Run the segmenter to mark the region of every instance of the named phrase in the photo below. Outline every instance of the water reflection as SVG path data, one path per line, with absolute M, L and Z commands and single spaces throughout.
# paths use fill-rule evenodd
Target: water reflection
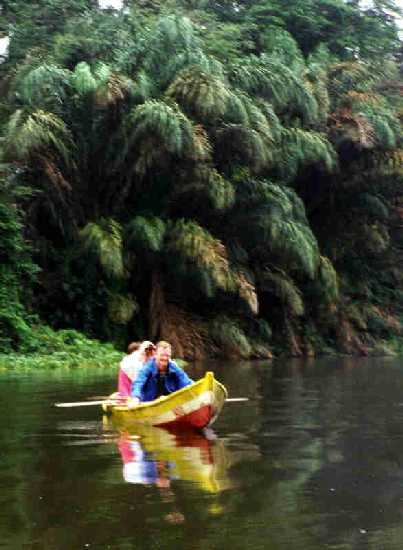
M 130 484 L 161 487 L 170 487 L 173 481 L 183 481 L 192 483 L 203 491 L 212 494 L 221 492 L 234 486 L 229 476 L 229 468 L 240 460 L 258 457 L 256 447 L 245 445 L 245 440 L 237 444 L 237 438 L 228 438 L 229 445 L 236 448 L 230 451 L 224 439 L 220 438 L 210 429 L 201 431 L 190 430 L 170 431 L 166 429 L 151 426 L 133 425 L 128 427 L 105 415 L 101 421 L 69 421 L 58 424 L 57 436 L 61 439 L 63 445 L 70 447 L 89 447 L 105 445 L 112 448 L 107 453 L 118 455 L 122 463 L 122 476 L 124 481 Z M 235 449 L 240 445 L 242 449 Z
M 195 484 L 201 489 L 209 493 L 216 493 L 229 488 L 231 484 L 228 474 L 228 467 L 230 463 L 230 456 L 223 441 L 218 440 L 212 431 L 202 433 L 194 431 L 171 432 L 166 429 L 141 425 L 130 429 L 117 427 L 120 435 L 117 444 L 123 465 L 123 477 L 126 482 L 135 484 L 152 485 L 159 487 L 170 487 L 172 481 L 178 480 L 191 482 Z

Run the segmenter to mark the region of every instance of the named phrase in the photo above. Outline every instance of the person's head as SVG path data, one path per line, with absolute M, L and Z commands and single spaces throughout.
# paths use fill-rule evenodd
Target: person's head
M 143 341 L 140 347 L 140 351 L 143 353 L 145 361 L 146 360 L 147 361 L 155 355 L 156 346 L 150 341 Z
M 130 354 L 139 349 L 141 344 L 139 343 L 141 342 L 132 342 L 128 345 L 127 352 L 129 354 Z
M 168 342 L 164 341 L 159 341 L 156 346 L 156 362 L 159 370 L 165 370 L 171 357 L 172 350 L 171 346 Z

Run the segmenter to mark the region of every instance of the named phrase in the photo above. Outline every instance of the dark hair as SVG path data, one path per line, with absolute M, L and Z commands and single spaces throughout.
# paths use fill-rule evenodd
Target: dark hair
M 130 354 L 139 349 L 141 344 L 140 342 L 131 342 L 128 346 L 127 350 L 128 354 Z

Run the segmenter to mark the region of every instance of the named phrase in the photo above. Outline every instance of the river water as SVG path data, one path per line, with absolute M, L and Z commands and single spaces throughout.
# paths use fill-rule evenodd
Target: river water
M 55 409 L 54 402 L 75 401 L 110 393 L 115 387 L 116 369 L 85 369 L 30 372 L 0 371 L 0 392 L 3 408 L 0 420 L 0 549 L 82 549 L 229 549 L 302 550 L 331 549 L 400 550 L 403 546 L 403 367 L 401 359 L 331 359 L 303 361 L 285 359 L 274 363 L 238 362 L 208 364 L 228 389 L 231 397 L 250 397 L 249 402 L 227 403 L 208 437 L 197 434 L 170 434 L 160 429 L 126 430 L 113 425 L 96 407 Z M 208 366 L 201 364 L 187 369 L 194 378 L 201 376 Z

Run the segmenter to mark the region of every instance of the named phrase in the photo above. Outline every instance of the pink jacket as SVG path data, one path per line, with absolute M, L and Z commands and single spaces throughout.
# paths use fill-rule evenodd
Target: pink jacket
M 119 370 L 118 381 L 118 391 L 121 396 L 130 396 L 131 392 L 132 381 L 131 380 L 127 374 L 120 368 Z
M 131 389 L 133 381 L 137 378 L 138 373 L 141 369 L 143 365 L 144 358 L 142 354 L 137 351 L 124 357 L 120 364 L 118 379 L 118 391 L 121 396 L 131 396 Z

